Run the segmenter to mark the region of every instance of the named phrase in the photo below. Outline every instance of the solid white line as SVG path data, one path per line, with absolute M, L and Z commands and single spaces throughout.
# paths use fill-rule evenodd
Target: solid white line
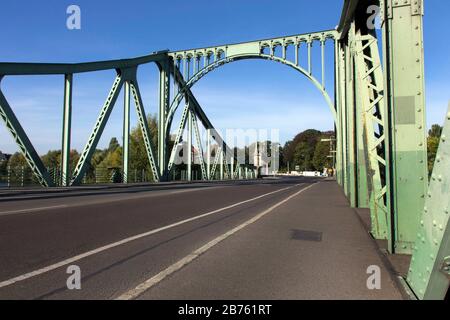
M 215 210 L 190 218 L 153 230 L 130 237 L 98 248 L 81 254 L 48 266 L 22 275 L 0 282 L 0 288 L 2 288 L 27 279 L 43 274 L 61 267 L 67 265 L 71 264 L 77 261 L 93 255 L 119 246 L 160 232 L 172 228 L 221 212 L 262 198 L 274 194 L 299 186 L 300 184 L 297 185 L 280 189 L 246 200 Z
M 24 213 L 40 211 L 55 209 L 65 208 L 69 207 L 66 205 L 55 205 L 57 206 L 52 206 L 33 208 L 23 209 L 17 210 L 0 212 L 0 216 L 5 215 L 16 214 L 20 213 Z
M 232 229 L 218 237 L 196 250 L 161 272 L 145 281 L 134 288 L 116 298 L 116 300 L 129 300 L 134 299 L 163 280 L 168 276 L 176 272 L 216 245 L 232 235 L 257 221 L 275 209 L 298 195 L 314 186 L 314 183 L 279 202 L 257 215 L 240 225 Z

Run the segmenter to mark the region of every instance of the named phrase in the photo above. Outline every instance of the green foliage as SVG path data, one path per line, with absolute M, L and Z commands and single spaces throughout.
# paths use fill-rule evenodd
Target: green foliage
M 11 157 L 8 162 L 8 166 L 9 166 L 12 168 L 16 168 L 24 166 L 24 167 L 28 166 L 28 165 L 25 158 L 21 153 L 17 152 L 11 156 Z
M 319 141 L 316 146 L 314 153 L 313 162 L 314 168 L 319 171 L 323 170 L 323 168 L 330 168 L 332 165 L 332 160 L 333 159 L 329 158 L 330 154 L 330 144 L 329 142 L 325 142 Z M 325 139 L 330 137 L 322 136 L 321 139 Z
M 443 127 L 439 126 L 441 125 L 434 124 L 429 132 L 429 135 L 427 140 L 428 162 L 428 171 L 430 176 L 431 176 L 433 169 L 435 160 L 439 145 L 440 139 L 442 133 Z
M 150 171 L 150 166 L 145 145 L 140 125 L 131 130 L 130 137 L 130 168 L 142 170 L 143 169 Z M 149 128 L 153 146 L 156 158 L 156 153 L 158 145 L 158 124 L 157 120 L 156 115 L 147 115 L 147 123 Z
M 327 139 L 333 136 L 334 132 L 331 131 L 327 132 L 322 132 L 313 129 L 309 129 L 298 134 L 293 140 L 286 142 L 283 148 L 280 148 L 280 162 L 281 170 L 286 169 L 289 161 L 290 170 L 294 170 L 295 166 L 300 166 L 300 170 L 305 171 L 314 170 L 321 171 L 326 167 L 331 167 L 333 161 L 328 157 L 330 154 L 330 146 L 329 142 L 321 142 L 321 139 Z

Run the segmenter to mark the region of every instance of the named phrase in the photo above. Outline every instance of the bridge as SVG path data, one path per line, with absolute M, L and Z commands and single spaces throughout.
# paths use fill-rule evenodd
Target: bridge
M 450 163 L 450 109 L 447 115 L 433 172 L 428 180 L 423 39 L 424 0 L 345 0 L 340 20 L 336 29 L 177 51 L 159 51 L 143 57 L 121 60 L 70 64 L 50 63 L 0 63 L 0 79 L 17 76 L 60 75 L 64 80 L 61 176 L 56 180 L 46 168 L 4 94 L 0 88 L 0 115 L 42 189 L 16 188 L 0 190 L 0 266 L 0 297 L 8 299 L 98 298 L 103 299 L 398 299 L 447 299 L 450 277 L 449 209 Z M 191 90 L 201 80 L 224 65 L 247 59 L 259 59 L 294 69 L 321 93 L 334 120 L 336 143 L 336 178 L 282 177 L 259 179 L 255 167 L 242 160 L 213 124 Z M 70 167 L 73 84 L 79 74 L 114 69 L 116 76 L 75 168 Z M 123 94 L 123 184 L 85 186 L 83 180 L 121 90 Z M 138 68 L 154 63 L 159 69 L 159 103 L 157 145 L 153 143 L 137 75 Z M 135 109 L 154 183 L 130 183 L 130 116 L 132 103 Z M 186 182 L 175 181 L 176 160 L 185 145 L 198 152 L 186 152 Z M 68 266 L 80 267 L 82 290 L 68 290 Z M 381 9 L 381 33 L 370 25 L 373 5 Z M 381 278 L 381 288 L 370 288 L 371 271 Z M 313 65 L 313 46 L 320 46 L 320 66 Z M 328 50 L 333 53 L 333 70 L 325 69 Z M 194 161 L 200 164 L 200 181 L 193 178 Z M 334 84 L 325 83 L 329 72 L 334 75 Z M 181 108 L 181 121 L 174 124 L 175 114 Z M 207 130 L 207 139 L 201 139 L 200 126 Z M 306 48 L 306 59 L 301 59 L 300 48 Z

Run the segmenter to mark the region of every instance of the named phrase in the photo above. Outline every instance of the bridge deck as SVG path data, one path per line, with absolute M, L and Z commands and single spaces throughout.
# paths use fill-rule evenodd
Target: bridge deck
M 0 202 L 0 299 L 24 299 L 111 299 L 139 293 L 138 299 L 402 299 L 401 292 L 379 252 L 377 245 L 368 233 L 356 211 L 350 208 L 341 190 L 334 181 L 300 178 L 251 182 L 204 184 L 160 187 L 154 186 L 131 186 L 127 189 L 88 191 L 82 196 L 82 191 L 56 197 L 20 195 L 21 200 Z M 91 254 L 69 263 L 81 267 L 82 289 L 69 291 L 66 286 L 67 264 L 57 265 L 62 261 L 87 252 Z M 381 268 L 381 290 L 367 290 L 367 268 L 373 264 Z M 94 250 L 180 221 L 184 223 L 99 251 Z M 6 285 L 4 281 L 35 272 L 30 278 Z M 213 214 L 194 220 L 188 220 L 206 212 Z M 139 292 L 134 289 L 144 283 L 145 290 Z
M 140 299 L 403 299 L 398 287 L 380 256 L 377 245 L 366 231 L 355 211 L 349 207 L 348 203 L 339 186 L 333 181 L 322 181 L 253 224 L 219 244 L 170 278 L 142 295 Z M 366 283 L 368 277 L 367 268 L 372 265 L 380 266 L 381 272 L 381 290 L 368 290 Z

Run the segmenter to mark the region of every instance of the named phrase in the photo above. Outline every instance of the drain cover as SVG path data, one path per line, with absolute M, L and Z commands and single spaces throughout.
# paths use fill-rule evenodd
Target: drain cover
M 321 242 L 322 240 L 322 232 L 320 232 L 304 230 L 293 229 L 291 232 L 291 239 L 296 240 L 308 241 Z

